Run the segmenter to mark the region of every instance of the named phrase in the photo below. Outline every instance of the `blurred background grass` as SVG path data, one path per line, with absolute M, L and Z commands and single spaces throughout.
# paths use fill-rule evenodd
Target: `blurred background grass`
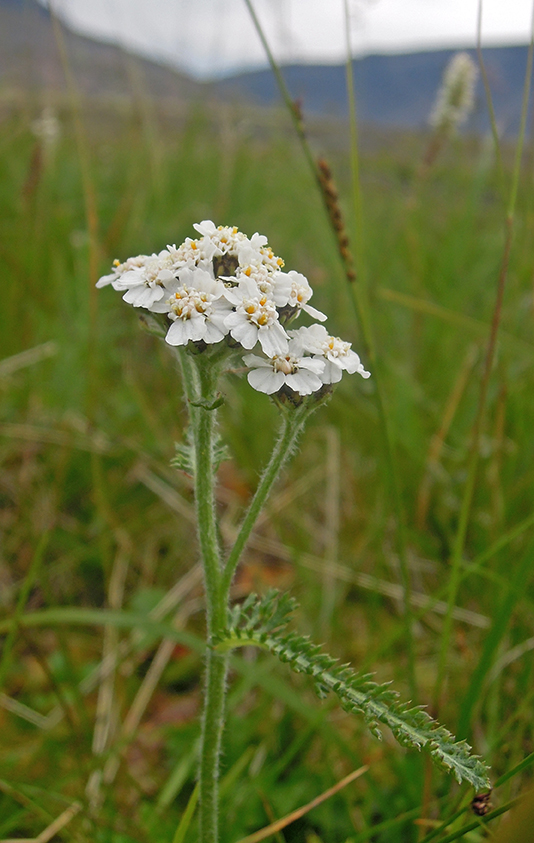
M 175 623 L 201 635 L 201 600 L 190 481 L 168 467 L 186 420 L 174 359 L 162 343 L 138 330 L 137 314 L 109 290 L 93 289 L 114 258 L 155 251 L 192 235 L 192 223 L 206 218 L 266 234 L 275 253 L 311 280 L 315 306 L 328 312 L 331 331 L 362 347 L 344 274 L 319 196 L 285 113 L 220 104 L 190 104 L 173 116 L 135 95 L 120 108 L 56 101 L 57 138 L 48 143 L 34 132 L 42 103 L 29 99 L 3 104 L 0 127 L 1 278 L 0 383 L 1 606 L 4 616 L 66 606 L 128 609 L 146 616 L 178 581 Z M 419 134 L 368 132 L 362 138 L 364 256 L 384 392 L 397 452 L 414 600 L 417 703 L 431 703 L 443 624 L 443 604 L 424 610 L 426 599 L 446 599 L 450 558 L 464 482 L 483 361 L 504 242 L 504 215 L 491 144 L 483 137 L 456 137 L 422 183 L 416 179 L 427 141 Z M 110 841 L 170 841 L 194 787 L 202 657 L 191 646 L 167 645 L 125 629 L 56 624 L 52 616 L 42 627 L 16 626 L 2 657 L 0 838 L 34 837 L 76 800 L 83 809 L 61 832 L 62 839 Z M 532 753 L 534 620 L 532 582 L 533 387 L 532 142 L 525 157 L 497 358 L 492 375 L 464 564 L 476 563 L 461 582 L 440 718 L 454 733 L 458 726 L 490 764 L 497 779 Z M 409 697 L 401 580 L 372 382 L 346 378 L 314 419 L 250 546 L 238 578 L 236 596 L 273 586 L 290 589 L 301 603 L 297 625 L 354 667 L 371 670 Z M 230 843 L 305 803 L 364 762 L 370 773 L 274 838 L 288 841 L 416 841 L 473 796 L 388 739 L 378 744 L 355 719 L 313 697 L 312 687 L 256 653 L 245 652 L 231 687 L 224 754 L 222 839 Z M 221 427 L 233 457 L 221 467 L 219 492 L 223 537 L 228 543 L 269 452 L 277 424 L 275 409 L 236 375 L 227 377 Z M 347 130 L 345 124 L 316 120 L 309 127 L 312 146 L 331 163 L 351 232 Z M 90 680 L 104 655 L 120 648 L 115 680 Z M 499 788 L 493 802 L 504 805 L 529 779 L 529 768 Z M 513 150 L 504 148 L 507 176 Z M 483 840 L 482 829 L 464 839 Z

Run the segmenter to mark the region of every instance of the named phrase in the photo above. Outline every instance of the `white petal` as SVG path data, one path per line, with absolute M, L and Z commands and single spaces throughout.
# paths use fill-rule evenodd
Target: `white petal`
M 302 395 L 307 395 L 321 388 L 322 382 L 320 378 L 311 372 L 301 371 L 286 376 L 286 384 L 292 389 Z
M 369 377 L 370 373 L 365 370 L 357 353 L 351 350 L 349 350 L 346 355 L 340 357 L 340 362 L 343 368 L 350 374 L 355 373 L 359 373 L 365 378 Z
M 204 236 L 209 236 L 215 233 L 217 229 L 214 223 L 210 220 L 204 220 L 197 224 L 193 224 L 193 228 L 199 233 Z
M 170 313 L 170 307 L 165 298 L 160 300 L 152 303 L 148 308 L 151 312 L 158 313 Z
M 302 310 L 303 310 L 313 318 L 317 319 L 318 321 L 322 322 L 326 321 L 327 317 L 326 315 L 312 306 L 307 304 L 302 306 Z
M 235 311 L 228 314 L 225 318 L 225 326 L 231 329 L 239 325 L 244 321 L 245 321 L 242 314 Z
M 210 313 L 209 317 L 207 317 L 207 321 L 216 326 L 221 332 L 223 336 L 229 333 L 229 328 L 226 324 L 227 313 L 225 312 L 219 313 L 215 311 Z
M 218 247 L 213 241 L 208 238 L 201 241 L 201 251 L 203 258 L 210 262 L 215 255 L 221 255 L 222 253 Z
M 336 383 L 340 381 L 342 377 L 342 369 L 331 361 L 327 360 L 324 371 L 321 375 L 321 380 L 326 384 Z
M 273 299 L 277 307 L 282 307 L 288 304 L 292 290 L 292 283 L 290 278 L 286 273 L 278 272 L 273 275 Z
M 98 288 L 101 288 L 110 284 L 117 280 L 117 273 L 113 273 L 108 275 L 103 276 L 97 281 L 95 286 Z
M 259 249 L 262 247 L 267 245 L 268 241 L 267 237 L 256 232 L 252 236 L 250 239 L 250 243 L 254 249 Z
M 172 346 L 178 346 L 187 344 L 189 338 L 187 337 L 183 321 L 179 319 L 174 321 L 170 327 L 165 338 L 167 343 Z
M 271 362 L 265 359 L 253 354 L 248 354 L 243 356 L 243 360 L 246 365 L 252 367 L 263 367 L 272 368 Z
M 285 376 L 280 372 L 275 372 L 270 369 L 255 369 L 248 373 L 247 377 L 248 381 L 253 388 L 266 394 L 272 394 L 280 389 L 283 385 Z
M 170 270 L 166 269 L 161 269 L 158 274 L 158 280 L 166 286 L 171 283 L 175 281 L 175 276 Z
M 187 335 L 190 340 L 197 341 L 203 339 L 205 331 L 205 318 L 199 314 L 198 317 L 193 317 L 185 321 L 186 331 Z
M 252 349 L 256 343 L 258 338 L 258 328 L 247 320 L 245 321 L 240 321 L 236 326 L 231 329 L 230 333 L 234 339 L 241 343 L 242 346 L 247 349 Z
M 212 318 L 217 315 L 217 318 L 226 319 L 232 312 L 232 305 L 223 298 L 218 298 L 213 301 L 210 312 L 211 319 Z
M 326 362 L 325 360 L 318 358 L 312 358 L 306 357 L 300 359 L 298 363 L 298 369 L 305 369 L 316 374 L 320 374 L 324 371 Z
M 145 284 L 145 278 L 143 269 L 135 269 L 124 272 L 117 280 L 117 285 L 119 289 L 124 289 Z
M 238 306 L 242 301 L 244 297 L 238 293 L 238 287 L 225 287 L 223 294 L 228 301 L 233 305 Z
M 202 338 L 206 343 L 211 344 L 216 343 L 223 339 L 227 332 L 222 330 L 217 326 L 210 321 L 211 320 L 206 320 L 205 324 L 204 333 Z
M 240 280 L 238 288 L 237 288 L 242 299 L 246 297 L 249 298 L 253 298 L 257 296 L 259 292 L 258 286 L 255 280 L 247 276 L 242 276 Z
M 329 336 L 324 326 L 315 324 L 309 327 L 302 327 L 297 330 L 290 331 L 291 342 L 290 343 L 290 348 L 298 357 L 305 351 L 309 352 L 322 353 L 323 344 L 328 341 Z
M 163 291 L 159 288 L 155 290 L 144 285 L 130 288 L 123 296 L 123 300 L 131 304 L 135 307 L 144 307 L 148 308 L 155 300 L 159 300 L 162 296 Z
M 269 357 L 273 357 L 276 355 L 281 355 L 286 353 L 288 345 L 287 340 L 287 335 L 280 323 L 275 322 L 268 327 L 260 327 L 258 330 L 258 335 L 263 352 Z

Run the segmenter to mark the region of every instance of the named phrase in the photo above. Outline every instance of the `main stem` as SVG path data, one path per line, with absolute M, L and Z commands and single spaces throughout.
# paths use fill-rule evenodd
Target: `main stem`
M 204 575 L 207 610 L 207 629 L 208 645 L 206 660 L 204 707 L 202 722 L 199 785 L 200 841 L 204 843 L 218 843 L 218 818 L 219 800 L 218 793 L 220 752 L 224 721 L 227 657 L 214 652 L 209 645 L 214 635 L 225 627 L 227 606 L 221 586 L 221 563 L 217 527 L 215 497 L 215 481 L 216 467 L 214 461 L 216 426 L 216 410 L 213 406 L 216 400 L 216 387 L 219 368 L 214 362 L 207 359 L 197 362 L 190 359 L 183 362 L 185 388 L 189 406 L 194 445 L 194 474 L 198 535 L 204 569 Z
M 199 355 L 198 360 L 180 349 L 179 355 L 185 394 L 187 400 L 194 447 L 194 475 L 198 536 L 203 564 L 207 612 L 207 648 L 203 713 L 202 720 L 199 784 L 200 843 L 218 843 L 219 794 L 218 789 L 221 742 L 225 717 L 225 699 L 228 656 L 212 650 L 210 643 L 226 626 L 231 582 L 241 555 L 263 506 L 283 466 L 293 449 L 311 409 L 303 405 L 286 410 L 283 414 L 282 428 L 272 454 L 241 526 L 237 539 L 224 567 L 222 566 L 217 527 L 215 491 L 215 466 L 217 381 L 221 369 L 216 360 Z

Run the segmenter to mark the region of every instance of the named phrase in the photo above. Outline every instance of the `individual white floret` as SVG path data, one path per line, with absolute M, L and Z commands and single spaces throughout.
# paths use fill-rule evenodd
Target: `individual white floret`
M 325 327 L 321 325 L 313 325 L 309 327 L 304 327 L 290 333 L 295 349 L 301 353 L 307 352 L 314 354 L 316 358 L 325 360 L 325 367 L 321 375 L 322 382 L 326 384 L 336 383 L 341 380 L 343 369 L 350 374 L 357 373 L 366 378 L 370 377 L 370 373 L 365 370 L 357 353 L 352 350 L 351 344 L 328 334 Z
M 311 316 L 321 322 L 326 320 L 327 316 L 307 303 L 313 294 L 313 291 L 306 277 L 302 274 L 294 270 L 291 270 L 287 273 L 276 273 L 275 277 L 281 275 L 289 279 L 291 285 L 291 289 L 286 304 L 290 307 L 299 310 L 303 310 Z
M 268 295 L 259 290 L 253 279 L 245 276 L 240 281 L 237 287 L 225 288 L 225 297 L 236 309 L 226 318 L 225 324 L 232 337 L 246 349 L 252 349 L 259 340 L 265 354 L 271 357 L 284 352 L 287 345 L 288 336 L 279 321 L 278 314 L 275 303 Z
M 263 235 L 256 233 L 250 238 L 246 238 L 242 241 L 236 244 L 236 253 L 240 267 L 257 266 L 263 264 L 263 252 L 268 243 L 267 238 Z
M 167 250 L 163 250 L 157 255 L 153 255 L 145 261 L 143 265 L 129 269 L 121 274 L 114 285 L 115 289 L 125 292 L 122 299 L 136 307 L 141 307 L 151 310 L 155 304 L 165 298 L 169 291 L 169 287 L 175 280 L 175 276 L 171 268 L 173 264 L 172 258 Z
M 199 223 L 193 224 L 193 228 L 204 237 L 212 237 L 216 236 L 217 232 L 217 228 L 214 223 L 210 220 L 204 220 Z
M 238 266 L 244 269 L 248 266 L 265 267 L 271 272 L 277 271 L 284 265 L 284 261 L 275 255 L 268 245 L 267 238 L 257 232 L 249 238 L 235 226 L 217 226 L 210 220 L 205 220 L 194 225 L 195 230 L 202 235 L 200 240 L 195 241 L 198 249 L 215 248 L 214 255 L 225 255 L 229 254 L 236 258 Z
M 284 262 L 282 258 L 274 254 L 270 246 L 266 245 L 260 248 L 262 264 L 267 267 L 273 271 L 278 271 L 284 266 Z
M 219 254 L 218 246 L 208 238 L 195 239 L 187 238 L 178 248 L 175 246 L 166 246 L 173 260 L 173 264 L 177 269 L 186 264 L 197 264 L 208 261 L 211 261 L 215 254 Z
M 96 286 L 101 287 L 111 284 L 113 288 L 124 293 L 123 299 L 135 307 L 141 307 L 151 310 L 154 304 L 163 299 L 168 291 L 168 286 L 174 279 L 174 274 L 171 270 L 172 260 L 168 251 L 163 249 L 158 255 L 154 254 L 150 256 L 142 255 L 129 258 L 122 264 L 117 261 L 114 262 L 114 269 L 112 273 L 99 279 Z
M 276 393 L 285 385 L 300 395 L 308 395 L 320 389 L 323 384 L 321 376 L 325 366 L 325 361 L 309 357 L 299 356 L 295 351 L 291 340 L 287 345 L 285 353 L 265 359 L 253 354 L 245 355 L 243 359 L 246 365 L 252 367 L 247 376 L 248 381 L 252 387 L 258 391 L 268 394 Z
M 197 341 L 202 340 L 208 344 L 219 342 L 229 332 L 225 325 L 225 320 L 231 310 L 231 305 L 224 297 L 224 286 L 222 282 L 214 279 L 210 273 L 201 268 L 187 266 L 180 269 L 176 283 L 177 288 L 165 303 L 167 313 L 172 322 L 165 338 L 168 344 L 174 346 L 186 345 L 190 340 Z
M 243 268 L 237 268 L 235 279 L 223 278 L 226 281 L 239 281 L 247 279 L 251 279 L 256 286 L 259 292 L 264 294 L 275 303 L 277 308 L 282 307 L 288 303 L 292 290 L 292 283 L 290 277 L 284 273 L 280 272 L 273 273 L 265 265 L 248 265 Z
M 110 274 L 103 276 L 97 281 L 96 286 L 97 288 L 101 288 L 110 284 L 117 290 L 116 284 L 124 273 L 132 269 L 144 266 L 147 261 L 150 260 L 150 256 L 144 255 L 139 255 L 137 256 L 131 257 L 122 263 L 117 260 L 113 261 L 113 270 Z
M 216 247 L 215 254 L 226 254 L 230 252 L 236 253 L 237 246 L 248 239 L 244 233 L 240 231 L 236 226 L 217 226 L 210 220 L 205 220 L 200 223 L 193 225 L 196 231 L 202 235 L 202 239 L 197 242 L 200 249 L 206 242 Z

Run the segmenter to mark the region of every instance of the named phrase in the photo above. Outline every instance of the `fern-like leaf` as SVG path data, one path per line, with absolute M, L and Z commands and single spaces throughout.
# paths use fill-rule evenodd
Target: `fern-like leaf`
M 185 441 L 181 443 L 175 443 L 175 455 L 171 462 L 171 466 L 193 477 L 195 464 L 194 457 L 194 445 L 192 436 L 189 428 L 185 434 Z M 221 462 L 229 458 L 229 453 L 226 445 L 217 436 L 214 447 L 213 460 L 214 470 L 217 470 Z
M 488 769 L 478 756 L 471 754 L 471 748 L 466 741 L 457 741 L 447 729 L 439 724 L 421 707 L 402 702 L 389 683 L 377 684 L 370 674 L 358 674 L 348 665 L 341 665 L 308 638 L 286 629 L 296 604 L 290 597 L 271 590 L 263 599 L 251 594 L 244 603 L 233 608 L 230 613 L 228 627 L 212 643 L 220 651 L 248 645 L 254 645 L 269 650 L 294 671 L 313 677 L 315 687 L 321 699 L 331 692 L 336 695 L 345 711 L 361 713 L 374 736 L 381 738 L 379 723 L 386 724 L 401 745 L 427 750 L 438 765 L 454 774 L 458 782 L 467 781 L 478 791 L 489 788 Z

